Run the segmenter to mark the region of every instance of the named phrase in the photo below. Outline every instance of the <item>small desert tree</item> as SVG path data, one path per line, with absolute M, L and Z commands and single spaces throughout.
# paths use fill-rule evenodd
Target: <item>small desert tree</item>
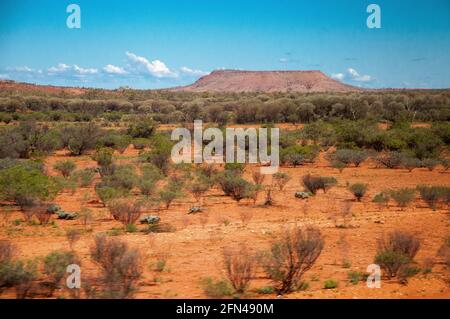
M 101 297 L 106 298 L 131 298 L 136 289 L 136 284 L 142 275 L 142 258 L 140 252 L 136 249 L 129 247 L 127 243 L 117 239 L 109 238 L 105 235 L 96 235 L 94 244 L 91 248 L 90 253 L 92 259 L 100 266 L 102 273 L 102 281 L 105 287 Z
M 321 189 L 326 193 L 327 190 L 337 183 L 336 179 L 332 177 L 314 176 L 308 174 L 308 175 L 303 176 L 302 181 L 303 184 L 306 190 L 310 192 L 315 195 L 317 191 Z
M 350 190 L 357 200 L 357 201 L 361 201 L 362 198 L 365 194 L 367 190 L 367 184 L 361 183 L 356 183 L 349 186 L 349 190 Z
M 170 179 L 167 185 L 163 190 L 159 191 L 159 198 L 165 205 L 165 209 L 169 209 L 172 202 L 178 198 L 182 197 L 184 194 L 182 190 L 183 189 L 184 181 L 176 178 L 172 178 L 174 179 Z
M 55 169 L 61 173 L 64 178 L 68 178 L 76 168 L 76 164 L 72 161 L 70 160 L 62 160 L 64 161 L 59 161 L 54 165 L 54 169 Z
M 188 187 L 189 191 L 190 191 L 197 202 L 200 203 L 201 201 L 202 196 L 209 190 L 211 186 L 211 182 L 205 177 L 201 177 L 196 178 Z
M 399 206 L 403 208 L 409 205 L 415 198 L 415 189 L 407 188 L 400 188 L 402 189 L 395 190 L 391 190 L 390 192 L 390 196 Z
M 302 229 L 297 227 L 292 230 L 284 232 L 281 239 L 274 242 L 269 252 L 264 253 L 261 258 L 263 267 L 268 276 L 275 284 L 275 289 L 278 293 L 282 294 L 290 292 L 295 284 L 299 283 L 303 275 L 312 267 L 322 251 L 324 245 L 324 241 L 322 235 L 318 229 L 312 228 Z
M 416 236 L 410 233 L 396 230 L 388 234 L 386 238 L 381 238 L 378 242 L 377 254 L 375 257 L 375 263 L 380 265 L 382 269 L 386 271 L 388 278 L 396 277 L 399 276 L 404 282 L 411 273 L 411 264 L 420 247 L 420 241 Z
M 223 253 L 224 262 L 224 266 L 227 276 L 233 287 L 236 293 L 241 294 L 245 292 L 249 285 L 249 283 L 253 276 L 255 271 L 256 266 L 255 257 L 246 245 L 242 245 L 239 249 L 226 248 Z
M 151 164 L 146 163 L 141 166 L 141 174 L 138 178 L 137 185 L 143 195 L 150 196 L 155 192 L 158 181 L 162 179 L 163 176 L 158 168 Z
M 282 191 L 291 178 L 291 177 L 289 174 L 281 172 L 276 172 L 278 173 L 273 174 L 273 181 L 280 191 Z
M 74 264 L 80 264 L 80 263 L 74 252 L 53 251 L 44 258 L 44 272 L 50 279 L 52 286 L 51 294 L 53 294 L 53 291 L 60 285 L 62 280 L 67 273 L 67 266 Z
M 254 171 L 252 174 L 252 178 L 255 184 L 260 185 L 262 185 L 264 181 L 265 177 L 266 176 L 259 171 Z
M 431 208 L 434 210 L 436 209 L 438 203 L 441 199 L 445 200 L 450 188 L 443 186 L 432 186 L 420 185 L 416 188 L 419 192 L 421 197 L 429 206 Z
M 112 201 L 108 203 L 108 208 L 110 212 L 114 219 L 119 221 L 125 226 L 134 225 L 139 218 L 141 214 L 141 203 L 133 200 L 129 198 L 125 198 L 123 199 L 117 199 Z

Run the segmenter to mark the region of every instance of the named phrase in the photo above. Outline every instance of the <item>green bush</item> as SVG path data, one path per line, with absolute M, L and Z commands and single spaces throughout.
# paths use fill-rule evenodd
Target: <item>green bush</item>
M 303 146 L 299 145 L 293 145 L 288 147 L 280 149 L 280 159 L 281 163 L 293 165 L 294 167 L 306 163 L 313 163 L 317 156 L 319 152 L 320 148 L 316 145 L 307 145 Z
M 303 176 L 302 181 L 303 184 L 306 190 L 314 195 L 316 194 L 319 189 L 323 190 L 326 194 L 326 191 L 334 185 L 338 184 L 337 183 L 336 179 L 332 177 L 313 176 L 308 174 L 308 175 Z
M 130 298 L 135 292 L 137 288 L 137 281 L 141 278 L 143 270 L 142 267 L 142 258 L 141 253 L 137 249 L 129 247 L 127 243 L 114 238 L 108 238 L 105 234 L 95 236 L 94 244 L 89 251 L 92 259 L 100 267 L 102 275 L 101 279 L 105 288 L 100 297 L 109 299 L 114 298 L 122 299 L 123 298 Z
M 184 195 L 182 191 L 182 185 L 180 181 L 174 180 L 169 180 L 169 181 L 167 185 L 163 190 L 159 191 L 159 199 L 165 204 L 165 208 L 168 209 L 173 201 L 178 198 L 182 197 Z
M 422 161 L 414 157 L 406 156 L 402 158 L 402 166 L 408 170 L 410 172 L 412 172 L 413 169 L 422 167 Z
M 134 169 L 131 165 L 125 165 L 121 166 L 116 166 L 113 173 L 109 175 L 103 177 L 103 183 L 108 186 L 115 188 L 123 189 L 125 191 L 130 191 L 136 185 L 137 177 L 136 173 Z
M 160 135 L 156 135 L 158 136 L 153 137 L 151 143 L 151 150 L 140 155 L 140 158 L 142 162 L 150 163 L 157 167 L 163 174 L 167 176 L 170 163 L 170 159 L 172 148 L 172 143 L 167 137 Z
M 395 190 L 391 190 L 390 193 L 390 197 L 395 200 L 397 204 L 401 207 L 405 207 L 412 202 L 415 198 L 415 189 L 407 188 L 403 188 L 401 189 Z
M 111 148 L 117 150 L 122 154 L 131 142 L 131 138 L 127 135 L 119 134 L 116 132 L 112 131 L 108 131 L 102 136 L 98 139 L 97 146 L 100 147 L 104 147 Z
M 228 282 L 224 280 L 220 280 L 216 281 L 213 279 L 209 277 L 201 279 L 201 285 L 203 288 L 205 295 L 210 298 L 217 299 L 223 298 L 228 296 L 232 296 L 233 290 L 231 286 Z
M 155 133 L 157 126 L 156 124 L 151 117 L 139 117 L 139 118 L 132 122 L 129 126 L 127 132 L 127 134 L 134 138 L 149 138 Z
M 338 287 L 338 283 L 337 281 L 332 279 L 329 279 L 324 282 L 324 289 L 333 289 Z
M 340 149 L 331 155 L 332 162 L 333 161 L 341 162 L 347 165 L 353 164 L 355 167 L 359 167 L 361 163 L 365 161 L 366 160 L 368 156 L 367 152 L 360 150 L 342 149 Z
M 435 167 L 442 163 L 441 162 L 441 161 L 437 159 L 431 158 L 426 158 L 422 160 L 422 164 L 424 168 L 425 166 L 429 171 L 433 171 Z
M 385 167 L 388 168 L 392 169 L 400 167 L 402 163 L 402 159 L 403 157 L 401 153 L 397 152 L 386 152 L 388 153 L 380 154 L 375 157 L 375 161 Z
M 37 278 L 37 267 L 35 263 L 31 261 L 25 262 L 20 260 L 18 261 L 11 261 L 0 263 L 0 287 L 14 287 L 16 292 L 16 299 L 22 299 L 26 298 L 31 287 L 31 282 Z
M 60 285 L 62 280 L 67 274 L 67 266 L 74 264 L 79 264 L 79 261 L 76 256 L 75 253 L 71 252 L 54 251 L 47 255 L 44 259 L 44 267 L 43 272 L 49 277 L 55 288 Z
M 350 282 L 351 283 L 354 285 L 358 284 L 359 282 L 364 280 L 367 278 L 367 274 L 361 272 L 355 271 L 349 271 L 347 275 Z
M 111 148 L 107 147 L 103 147 L 98 149 L 97 149 L 95 153 L 93 154 L 92 159 L 96 161 L 99 166 L 103 167 L 107 167 L 112 165 L 113 163 L 113 158 L 114 150 Z
M 361 199 L 365 194 L 367 190 L 367 184 L 361 183 L 356 183 L 349 186 L 349 189 L 353 194 L 358 201 L 361 201 Z
M 379 265 L 387 274 L 388 278 L 390 278 L 398 276 L 400 272 L 404 270 L 412 264 L 414 258 L 420 247 L 420 241 L 411 233 L 399 231 L 394 231 L 389 233 L 386 238 L 382 238 L 378 243 L 377 254 L 375 257 L 375 263 Z
M 389 194 L 385 193 L 386 192 L 382 192 L 377 194 L 376 194 L 372 200 L 372 202 L 373 202 L 380 206 L 384 206 L 387 205 L 390 199 L 390 198 Z
M 126 194 L 125 193 L 123 189 L 120 189 L 105 185 L 105 184 L 100 183 L 95 186 L 95 190 L 97 195 L 100 199 L 105 207 L 108 203 L 110 201 L 117 198 L 122 197 Z
M 62 175 L 63 177 L 68 178 L 76 168 L 76 163 L 71 160 L 61 160 L 63 161 L 59 161 L 54 165 L 54 169 L 58 170 Z
M 73 176 L 78 183 L 80 187 L 87 187 L 91 184 L 95 174 L 95 169 L 93 168 L 84 168 L 86 169 L 79 170 L 74 173 Z
M 130 225 L 134 225 L 139 218 L 141 214 L 142 210 L 142 203 L 138 201 L 133 200 L 129 198 L 123 198 L 121 199 L 114 199 L 108 202 L 108 208 L 111 214 L 114 219 L 120 222 L 126 227 Z
M 291 177 L 288 173 L 278 172 L 274 174 L 272 176 L 274 184 L 278 187 L 280 191 L 282 191 L 291 178 Z
M 18 126 L 2 129 L 0 136 L 0 158 L 29 158 L 36 155 L 40 155 L 49 153 L 62 146 L 59 136 L 55 131 L 51 130 L 47 127 L 38 125 L 35 121 L 27 121 L 25 122 L 20 122 Z
M 258 294 L 273 294 L 275 291 L 273 287 L 271 286 L 265 286 L 263 287 L 257 288 L 256 291 Z
M 244 198 L 246 198 L 251 190 L 252 184 L 248 182 L 233 171 L 228 170 L 220 174 L 217 178 L 219 184 L 225 195 L 230 196 L 238 202 Z
M 13 201 L 18 205 L 22 207 L 31 202 L 37 200 L 47 200 L 55 196 L 58 190 L 57 185 L 51 178 L 45 175 L 39 170 L 21 165 L 17 165 L 4 169 L 0 169 L 0 197 L 9 200 Z
M 87 124 L 81 124 L 76 126 L 70 127 L 70 129 L 66 131 L 61 132 L 61 135 L 67 134 L 67 144 L 68 148 L 72 155 L 78 156 L 84 154 L 86 151 L 94 149 L 101 131 L 99 127 L 92 123 Z
M 421 197 L 429 206 L 431 208 L 435 211 L 437 204 L 440 200 L 444 201 L 447 201 L 448 195 L 450 191 L 450 187 L 442 186 L 432 186 L 420 185 L 416 187 L 419 192 Z
M 231 172 L 236 174 L 241 175 L 244 173 L 245 168 L 245 164 L 241 163 L 225 163 L 225 168 L 224 166 L 225 171 Z

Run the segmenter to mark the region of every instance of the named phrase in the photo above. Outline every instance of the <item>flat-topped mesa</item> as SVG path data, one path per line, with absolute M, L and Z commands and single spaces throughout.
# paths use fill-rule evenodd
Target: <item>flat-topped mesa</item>
M 235 70 L 216 70 L 207 75 L 202 77 L 191 85 L 170 89 L 177 91 L 208 92 L 348 92 L 359 91 L 360 89 L 340 82 L 330 78 L 322 72 L 317 70 L 307 71 L 257 71 Z

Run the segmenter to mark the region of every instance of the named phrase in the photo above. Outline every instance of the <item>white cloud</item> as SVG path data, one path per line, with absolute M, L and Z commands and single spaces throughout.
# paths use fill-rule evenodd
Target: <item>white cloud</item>
M 342 73 L 333 73 L 332 75 L 331 73 L 331 78 L 341 81 L 345 78 L 345 75 Z
M 352 68 L 348 68 L 345 73 L 335 73 L 331 74 L 331 78 L 341 81 L 346 80 L 356 82 L 370 82 L 374 80 L 374 78 L 369 75 L 361 75 L 356 69 Z
M 279 61 L 281 63 L 285 63 L 289 62 L 289 59 L 285 58 L 280 58 Z
M 354 69 L 352 68 L 348 68 L 347 72 L 353 77 L 358 77 L 360 76 L 358 72 Z
M 150 62 L 149 60 L 144 57 L 135 54 L 127 51 L 126 54 L 128 58 L 139 70 L 143 70 L 154 76 L 158 78 L 171 77 L 177 77 L 177 74 L 171 71 L 162 61 L 158 60 L 154 60 Z
M 80 76 L 96 74 L 98 73 L 98 69 L 94 68 L 84 68 L 79 66 L 75 64 L 73 65 L 69 65 L 64 63 L 60 63 L 56 66 L 53 66 L 47 69 L 49 75 L 60 74 L 65 75 L 72 75 L 76 76 L 76 75 Z
M 203 76 L 209 74 L 209 72 L 205 72 L 200 70 L 195 70 L 184 66 L 180 68 L 181 73 L 192 76 Z
M 128 73 L 121 67 L 116 66 L 109 64 L 103 68 L 104 73 L 105 72 L 111 74 L 118 74 L 120 75 Z
M 351 80 L 359 82 L 369 82 L 373 80 L 373 79 L 371 76 L 367 75 L 360 75 L 355 69 L 351 68 L 350 67 L 347 71 L 351 77 Z
M 42 83 L 70 83 L 76 85 L 80 83 L 114 83 L 120 82 L 125 84 L 138 82 L 143 83 L 156 83 L 161 86 L 172 86 L 188 84 L 194 79 L 205 75 L 209 73 L 201 70 L 184 66 L 178 69 L 171 69 L 163 62 L 159 60 L 150 61 L 146 58 L 127 51 L 126 53 L 127 61 L 124 65 L 103 64 L 103 67 L 83 67 L 77 64 L 72 64 L 62 63 L 43 69 L 34 69 L 27 66 L 24 66 L 0 70 L 0 75 L 7 74 L 10 79 L 22 81 Z M 6 78 L 6 76 L 0 76 L 0 78 Z
M 0 74 L 0 79 L 9 79 L 9 75 L 7 74 Z
M 48 69 L 48 72 L 51 73 L 59 73 L 64 72 L 70 69 L 70 66 L 66 64 L 62 63 L 60 63 L 56 66 L 53 66 Z
M 359 77 L 358 77 L 354 79 L 355 81 L 362 82 L 370 82 L 374 79 L 370 76 L 368 75 L 364 75 Z
M 27 66 L 19 66 L 21 67 L 17 67 L 10 69 L 17 72 L 25 72 L 30 73 L 35 71 L 34 69 L 30 68 Z
M 87 68 L 87 69 L 79 67 L 80 66 L 74 65 L 73 68 L 76 73 L 83 74 L 94 74 L 98 73 L 98 70 L 94 68 Z

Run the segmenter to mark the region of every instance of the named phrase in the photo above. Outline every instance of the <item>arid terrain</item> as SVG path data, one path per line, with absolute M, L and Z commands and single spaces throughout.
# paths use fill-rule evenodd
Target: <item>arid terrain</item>
M 340 298 L 450 298 L 449 136 L 448 108 L 450 97 L 448 90 L 412 91 L 360 91 L 331 80 L 320 72 L 290 73 L 277 72 L 265 73 L 218 71 L 200 80 L 191 87 L 168 90 L 106 90 L 45 87 L 5 81 L 0 83 L 0 298 Z M 233 128 L 280 128 L 280 172 L 258 181 L 259 164 L 175 165 L 171 159 L 171 130 L 181 127 L 192 129 L 194 119 L 203 119 L 204 127 Z M 318 253 L 301 275 L 293 278 L 287 288 L 280 288 L 280 269 L 289 264 L 289 257 L 277 254 L 277 246 L 288 250 L 287 235 L 298 229 L 316 229 Z M 232 250 L 236 263 L 249 261 L 249 275 L 237 268 L 233 271 L 247 281 L 240 287 L 231 287 L 234 280 L 225 266 Z M 81 265 L 81 289 L 70 290 L 64 283 L 67 263 Z M 381 263 L 381 288 L 369 288 L 366 283 L 367 266 Z M 392 247 L 382 246 L 382 240 L 393 234 L 400 234 Z M 391 276 L 387 274 L 394 265 L 398 266 Z M 292 82 L 279 83 L 292 76 Z M 246 92 L 236 93 L 237 86 Z
M 65 230 L 75 228 L 84 231 L 81 238 L 74 246 L 81 259 L 83 277 L 95 276 L 96 268 L 89 259 L 89 248 L 92 244 L 94 234 L 101 232 L 115 232 L 115 236 L 140 249 L 146 255 L 144 276 L 140 283 L 137 298 L 205 298 L 200 282 L 201 277 L 210 276 L 220 278 L 224 276 L 221 264 L 222 251 L 225 247 L 247 243 L 254 251 L 267 249 L 276 234 L 293 225 L 306 226 L 315 225 L 323 232 L 325 239 L 325 249 L 305 279 L 311 285 L 306 291 L 289 294 L 286 298 L 449 298 L 449 274 L 436 254 L 450 230 L 449 209 L 430 210 L 421 200 L 416 200 L 408 207 L 401 209 L 393 203 L 381 209 L 370 200 L 376 193 L 388 188 L 414 187 L 420 184 L 441 185 L 450 183 L 449 172 L 444 172 L 439 168 L 430 173 L 427 169 L 419 169 L 411 173 L 403 169 L 377 169 L 373 163 L 367 163 L 358 168 L 348 167 L 341 173 L 330 167 L 322 154 L 316 163 L 299 168 L 282 168 L 293 177 L 282 192 L 275 192 L 275 206 L 263 207 L 263 193 L 255 204 L 243 201 L 238 204 L 214 188 L 203 198 L 205 211 L 195 215 L 188 215 L 189 208 L 196 203 L 189 195 L 179 200 L 169 209 L 147 210 L 144 214 L 158 215 L 165 222 L 175 226 L 174 232 L 157 234 L 123 233 L 120 223 L 111 219 L 108 211 L 99 201 L 92 186 L 61 193 L 54 201 L 66 211 L 79 211 L 83 205 L 94 212 L 94 220 L 87 228 L 79 221 L 67 221 L 55 220 L 53 224 L 45 226 L 20 224 L 14 226 L 10 221 L 21 220 L 21 213 L 14 208 L 2 207 L 3 211 L 10 210 L 7 220 L 3 220 L 0 237 L 11 239 L 25 258 L 41 257 L 55 250 L 69 249 L 65 234 Z M 384 234 L 395 229 L 411 231 L 421 239 L 422 245 L 416 260 L 420 265 L 431 258 L 435 263 L 430 273 L 417 275 L 406 285 L 399 284 L 396 280 L 383 280 L 380 290 L 367 288 L 364 281 L 354 284 L 350 284 L 347 273 L 352 270 L 365 272 L 367 266 L 372 263 L 376 250 L 376 241 Z M 306 200 L 296 199 L 294 193 L 303 189 L 300 182 L 301 177 L 307 173 L 337 177 L 338 185 L 326 193 L 319 193 L 314 197 Z M 345 183 L 368 182 L 369 188 L 367 197 L 360 202 L 355 202 Z M 248 293 L 247 297 L 274 298 L 274 294 L 262 295 L 255 292 L 258 287 L 266 286 L 270 283 L 259 270 Z M 67 152 L 61 151 L 45 159 L 45 166 L 51 175 L 57 175 L 52 167 L 55 162 L 68 158 Z M 130 147 L 122 154 L 117 154 L 122 163 L 135 163 L 138 152 Z M 75 158 L 78 168 L 95 167 L 96 163 L 88 155 Z M 337 289 L 323 289 L 323 282 L 328 279 L 335 279 L 340 283 Z M 350 203 L 351 215 L 345 223 L 342 214 L 345 203 Z M 155 262 L 163 259 L 168 261 L 164 271 L 155 271 Z M 242 221 L 242 214 L 250 214 L 250 220 L 245 225 Z M 258 167 L 247 167 L 245 177 L 250 178 L 250 172 Z M 12 291 L 4 293 L 2 297 L 13 297 Z
M 320 71 L 250 71 L 228 70 L 217 70 L 203 77 L 191 85 L 172 89 L 177 91 L 206 92 L 353 92 L 358 91 L 361 89 L 337 81 L 330 78 Z

